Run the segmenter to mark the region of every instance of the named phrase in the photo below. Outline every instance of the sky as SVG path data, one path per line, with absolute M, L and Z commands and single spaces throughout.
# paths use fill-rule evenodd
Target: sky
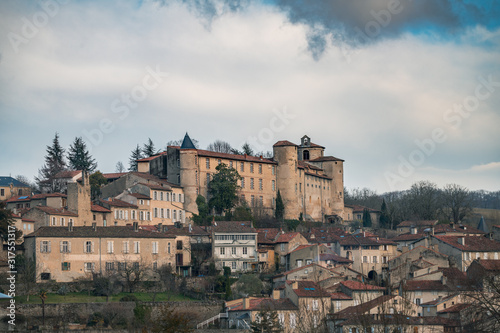
M 83 137 L 102 172 L 114 172 L 119 161 L 128 166 L 131 149 L 152 139 L 157 149 L 163 149 L 170 140 L 181 140 L 186 132 L 203 148 L 219 138 L 237 148 L 247 141 L 257 151 L 270 151 L 275 142 L 285 139 L 298 144 L 304 134 L 325 148 L 325 154 L 344 159 L 344 181 L 347 188 L 369 188 L 379 193 L 407 189 L 416 181 L 427 180 L 442 186 L 453 183 L 475 190 L 500 191 L 500 5 L 499 1 L 402 0 L 346 1 L 255 0 L 83 1 L 59 0 L 23 1 L 0 1 L 0 176 L 24 175 L 32 180 L 44 162 L 45 150 L 58 132 L 62 146 L 67 149 L 76 137 Z

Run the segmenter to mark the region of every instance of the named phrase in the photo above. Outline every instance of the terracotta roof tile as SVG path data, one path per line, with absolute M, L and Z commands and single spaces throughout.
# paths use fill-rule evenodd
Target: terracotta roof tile
M 352 300 L 353 298 L 349 296 L 344 293 L 340 292 L 335 292 L 337 293 L 331 293 L 331 299 L 334 300 Z
M 252 311 L 259 311 L 260 309 L 283 310 L 287 310 L 294 311 L 299 309 L 293 304 L 290 300 L 286 298 L 277 300 L 270 298 L 256 298 L 250 297 L 250 305 L 248 309 L 243 309 L 243 299 L 238 303 L 230 309 L 228 310 L 229 312 L 236 311 L 243 311 L 247 310 Z
M 437 280 L 408 280 L 405 285 L 404 287 L 406 291 L 447 291 L 449 288 L 445 285 L 443 285 L 441 281 Z
M 69 216 L 76 217 L 79 215 L 75 213 L 61 208 L 56 208 L 45 206 L 37 206 L 30 209 L 38 209 L 48 214 L 52 215 Z
M 376 286 L 362 283 L 357 281 L 349 280 L 347 281 L 341 281 L 340 284 L 341 284 L 347 288 L 353 290 L 377 290 L 381 291 L 386 289 L 383 287 Z
M 481 259 L 479 260 L 475 260 L 478 264 L 482 266 L 485 270 L 495 272 L 500 272 L 500 260 L 488 259 Z
M 298 285 L 298 289 L 293 289 L 295 293 L 298 297 L 330 297 L 330 293 L 327 292 L 314 282 L 312 281 L 297 281 Z M 287 284 L 291 284 L 295 281 L 287 281 Z
M 444 243 L 463 251 L 488 252 L 495 252 L 500 251 L 500 243 L 482 236 L 471 236 L 467 235 L 461 236 L 442 236 L 434 235 L 433 237 L 439 240 Z M 461 238 L 463 237 L 465 244 L 463 245 L 459 243 L 459 238 Z
M 217 221 L 215 225 L 207 227 L 207 231 L 212 231 L 218 233 L 257 233 L 257 230 L 252 227 L 252 222 L 246 221 Z
M 96 205 L 92 204 L 91 207 L 91 211 L 98 212 L 107 213 L 111 213 L 111 211 L 110 210 L 103 207 L 99 205 Z
M 395 227 L 412 227 L 410 226 L 424 227 L 428 226 L 428 227 L 436 225 L 438 222 L 438 220 L 417 220 L 413 221 L 403 221 Z
M 391 300 L 397 296 L 391 295 L 385 295 L 376 298 L 372 300 L 361 304 L 356 306 L 352 306 L 332 315 L 336 318 L 346 319 L 363 314 L 367 313 L 372 309 L 386 302 Z
M 281 140 L 283 141 L 279 141 L 274 144 L 273 147 L 288 146 L 297 146 L 297 145 L 291 142 L 286 140 Z
M 275 244 L 275 240 L 280 230 L 279 228 L 257 228 L 258 236 L 258 243 L 261 244 Z
M 130 195 L 137 198 L 138 199 L 144 199 L 148 200 L 152 199 L 148 196 L 143 194 L 137 193 L 129 193 L 129 195 Z
M 119 207 L 126 207 L 138 209 L 138 206 L 115 198 L 111 198 L 111 200 L 101 200 L 101 203 L 106 204 L 110 206 Z
M 454 313 L 459 312 L 471 306 L 471 304 L 467 304 L 461 303 L 459 304 L 457 304 L 446 309 L 444 309 L 440 311 L 438 311 L 438 314 L 450 313 Z
M 339 158 L 337 158 L 333 156 L 324 156 L 322 157 L 317 157 L 319 158 L 308 160 L 311 162 L 316 162 L 333 161 L 339 161 L 344 162 L 344 160 Z
M 288 233 L 281 234 L 278 236 L 275 242 L 278 243 L 287 243 L 289 242 L 300 234 L 299 232 L 286 232 Z
M 331 260 L 335 262 L 342 263 L 353 263 L 353 261 L 349 259 L 345 258 L 333 253 L 321 253 L 320 256 L 320 260 L 323 261 Z
M 95 231 L 93 227 L 73 227 L 73 231 L 69 231 L 69 227 L 41 227 L 34 232 L 24 237 L 26 238 L 31 237 L 63 237 L 67 238 L 72 237 L 87 237 L 85 238 L 104 237 L 129 238 L 174 238 L 176 237 L 162 232 L 153 232 L 139 229 L 138 231 L 134 231 L 132 226 L 111 226 L 107 227 L 95 227 Z
M 274 159 L 259 157 L 261 156 L 240 155 L 215 152 L 206 150 L 201 150 L 199 149 L 197 150 L 198 156 L 205 157 L 211 157 L 223 159 L 234 160 L 253 162 L 258 163 L 276 164 L 278 163 L 272 160 Z

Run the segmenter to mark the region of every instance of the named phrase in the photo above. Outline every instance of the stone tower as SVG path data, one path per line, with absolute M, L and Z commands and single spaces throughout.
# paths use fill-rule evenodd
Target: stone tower
M 184 208 L 187 214 L 191 213 L 198 214 L 196 200 L 198 193 L 198 181 L 199 177 L 198 172 L 198 157 L 197 150 L 187 133 L 186 134 L 179 151 L 179 167 L 180 171 L 179 176 L 179 184 L 183 187 L 184 193 Z
M 301 160 L 307 161 L 309 160 L 313 160 L 317 158 L 323 157 L 325 147 L 312 143 L 311 142 L 310 138 L 306 135 L 304 135 L 301 139 L 301 144 L 298 148 L 298 159 Z
M 91 190 L 88 172 L 82 171 L 81 181 L 77 181 L 73 183 L 68 183 L 68 199 L 67 197 L 68 210 L 78 214 L 78 221 L 79 225 L 90 225 L 93 219 L 91 208 Z
M 294 144 L 288 141 L 279 141 L 273 145 L 274 160 L 278 163 L 277 170 L 277 188 L 280 192 L 285 208 L 285 219 L 298 219 L 301 211 L 298 204 L 296 189 L 297 185 L 298 171 L 297 172 L 298 164 L 297 158 L 298 156 L 297 145 Z

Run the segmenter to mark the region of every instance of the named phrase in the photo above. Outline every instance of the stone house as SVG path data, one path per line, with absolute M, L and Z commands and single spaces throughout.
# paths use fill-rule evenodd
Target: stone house
M 153 232 L 139 229 L 136 222 L 133 226 L 117 227 L 74 227 L 70 224 L 66 227 L 42 227 L 25 237 L 25 249 L 27 257 L 34 259 L 37 269 L 37 282 L 43 282 L 53 280 L 59 282 L 70 282 L 80 278 L 90 279 L 96 274 L 105 276 L 117 274 L 127 269 L 134 269 L 149 274 L 150 278 L 154 278 L 154 272 L 164 265 L 170 265 L 179 269 L 190 261 L 190 246 L 189 242 L 178 237 L 160 232 Z M 176 259 L 179 255 L 183 256 L 184 261 L 181 266 Z
M 31 195 L 31 188 L 27 185 L 19 181 L 12 177 L 8 176 L 0 176 L 0 201 L 4 201 L 12 197 L 19 196 L 27 196 Z

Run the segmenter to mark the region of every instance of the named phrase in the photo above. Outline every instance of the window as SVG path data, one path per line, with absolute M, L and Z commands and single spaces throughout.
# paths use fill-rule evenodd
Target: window
M 241 179 L 241 188 L 245 188 L 245 179 L 243 176 Z
M 210 159 L 208 158 L 206 158 L 206 169 L 210 169 Z
M 171 243 L 169 242 L 168 244 L 167 251 L 170 255 L 171 252 Z
M 50 280 L 51 274 L 49 273 L 41 273 L 41 280 Z
M 173 210 L 173 219 L 176 220 L 177 218 L 177 211 L 175 210 Z
M 254 164 L 252 163 L 250 163 L 250 173 L 253 173 L 254 171 Z
M 175 202 L 176 200 L 176 194 L 174 193 L 172 193 L 172 202 Z
M 131 211 L 131 216 L 132 220 L 135 220 L 136 218 L 136 211 L 134 210 Z
M 158 270 L 158 263 L 157 262 L 153 262 L 153 270 L 156 271 Z
M 312 309 L 313 311 L 317 311 L 319 308 L 319 301 L 317 300 L 312 300 Z
M 114 253 L 114 241 L 107 241 L 107 253 L 111 254 Z
M 176 243 L 176 248 L 177 250 L 181 250 L 183 249 L 183 245 L 182 240 L 178 240 Z
M 222 164 L 221 163 L 221 159 L 218 159 L 218 165 Z
M 259 174 L 262 174 L 262 166 L 260 163 L 258 166 Z
M 384 256 L 382 258 L 382 263 L 387 264 L 387 258 L 388 257 Z
M 93 272 L 94 270 L 94 263 L 92 262 L 88 262 L 84 263 L 84 268 L 86 272 Z
M 285 251 L 285 243 L 281 243 L 280 246 L 280 251 L 283 251 L 281 252 Z
M 68 262 L 62 262 L 61 265 L 61 270 L 64 271 L 69 271 L 70 269 L 70 263 Z
M 129 242 L 127 241 L 123 241 L 123 245 L 122 250 L 123 253 L 128 254 L 129 252 Z
M 64 218 L 60 218 L 60 225 L 63 226 L 64 226 Z M 94 216 L 95 218 L 95 215 Z
M 488 259 L 488 254 L 489 253 L 485 252 L 483 254 L 483 259 Z
M 157 191 L 153 191 L 153 199 L 156 200 L 157 200 Z
M 337 311 L 341 310 L 342 306 L 342 302 L 340 301 L 336 301 L 336 305 L 335 306 Z
M 278 318 L 280 326 L 284 327 L 285 323 L 285 314 L 283 313 L 278 313 Z
M 114 271 L 114 262 L 106 262 L 105 266 L 105 270 L 108 271 Z
M 118 262 L 118 270 L 120 271 L 124 271 L 126 269 L 127 263 L 125 262 Z
M 160 200 L 163 201 L 164 199 L 164 193 L 162 192 L 160 192 Z
M 69 253 L 71 252 L 70 247 L 70 242 L 68 241 L 61 241 L 60 244 L 60 252 L 63 253 Z
M 236 255 L 236 247 L 231 247 L 231 253 L 232 255 Z
M 254 187 L 254 178 L 251 178 L 250 181 L 250 189 L 252 189 L 253 191 Z
M 259 179 L 259 190 L 263 190 L 263 183 L 262 179 Z
M 296 266 L 298 267 L 302 267 L 302 261 L 303 260 L 299 259 L 297 260 L 296 261 Z
M 220 249 L 220 255 L 225 255 L 225 249 L 226 248 L 222 247 Z
M 4 189 L 0 189 L 0 196 L 5 196 L 5 190 Z
M 93 251 L 93 242 L 91 241 L 86 241 L 84 244 L 84 252 L 87 253 L 92 253 Z
M 290 313 L 290 319 L 289 317 L 290 323 L 289 325 L 291 329 L 294 329 L 296 326 L 296 314 L 294 313 Z
M 144 212 L 142 211 L 140 211 L 140 219 L 141 221 L 144 220 Z
M 167 192 L 166 195 L 166 201 L 170 201 L 170 193 Z
M 56 224 L 56 218 L 54 217 L 52 217 L 52 225 L 55 226 Z
M 259 199 L 259 205 L 262 206 L 263 206 L 263 196 L 260 196 Z
M 167 214 L 166 218 L 170 219 L 170 209 L 167 209 Z
M 229 161 L 229 167 L 232 168 L 233 168 L 233 161 Z
M 206 175 L 206 184 L 208 185 L 210 182 L 210 175 L 208 172 Z
M 157 218 L 158 216 L 158 209 L 156 208 L 154 208 L 154 217 Z
M 248 248 L 247 247 L 243 247 L 242 252 L 245 256 L 246 255 L 248 254 Z
M 247 270 L 248 268 L 248 263 L 246 262 L 244 262 L 242 263 L 243 267 L 242 265 L 243 269 L 243 270 Z
M 254 195 L 251 195 L 251 206 L 255 206 L 255 199 Z
M 363 263 L 368 263 L 368 257 L 367 256 L 363 256 Z
M 139 254 L 140 252 L 140 242 L 138 241 L 134 241 L 134 252 L 135 254 Z
M 164 218 L 164 210 L 162 207 L 160 210 L 160 218 Z
M 272 191 L 275 191 L 275 180 L 272 180 Z
M 151 220 L 151 215 L 149 211 L 147 212 L 146 213 L 147 220 Z
M 236 262 L 233 261 L 231 264 L 232 268 L 231 266 L 232 270 L 236 270 L 237 264 L 236 266 Z
M 420 298 L 416 298 L 415 300 L 415 304 L 419 306 L 420 306 L 421 302 L 421 299 Z
M 373 256 L 373 263 L 378 263 L 378 257 L 377 256 Z
M 140 266 L 139 262 L 134 262 L 133 264 L 133 268 L 134 270 L 138 270 L 140 267 Z
M 275 175 L 275 166 L 272 166 L 272 175 Z
M 241 162 L 240 165 L 240 171 L 243 172 L 244 172 L 244 162 Z

